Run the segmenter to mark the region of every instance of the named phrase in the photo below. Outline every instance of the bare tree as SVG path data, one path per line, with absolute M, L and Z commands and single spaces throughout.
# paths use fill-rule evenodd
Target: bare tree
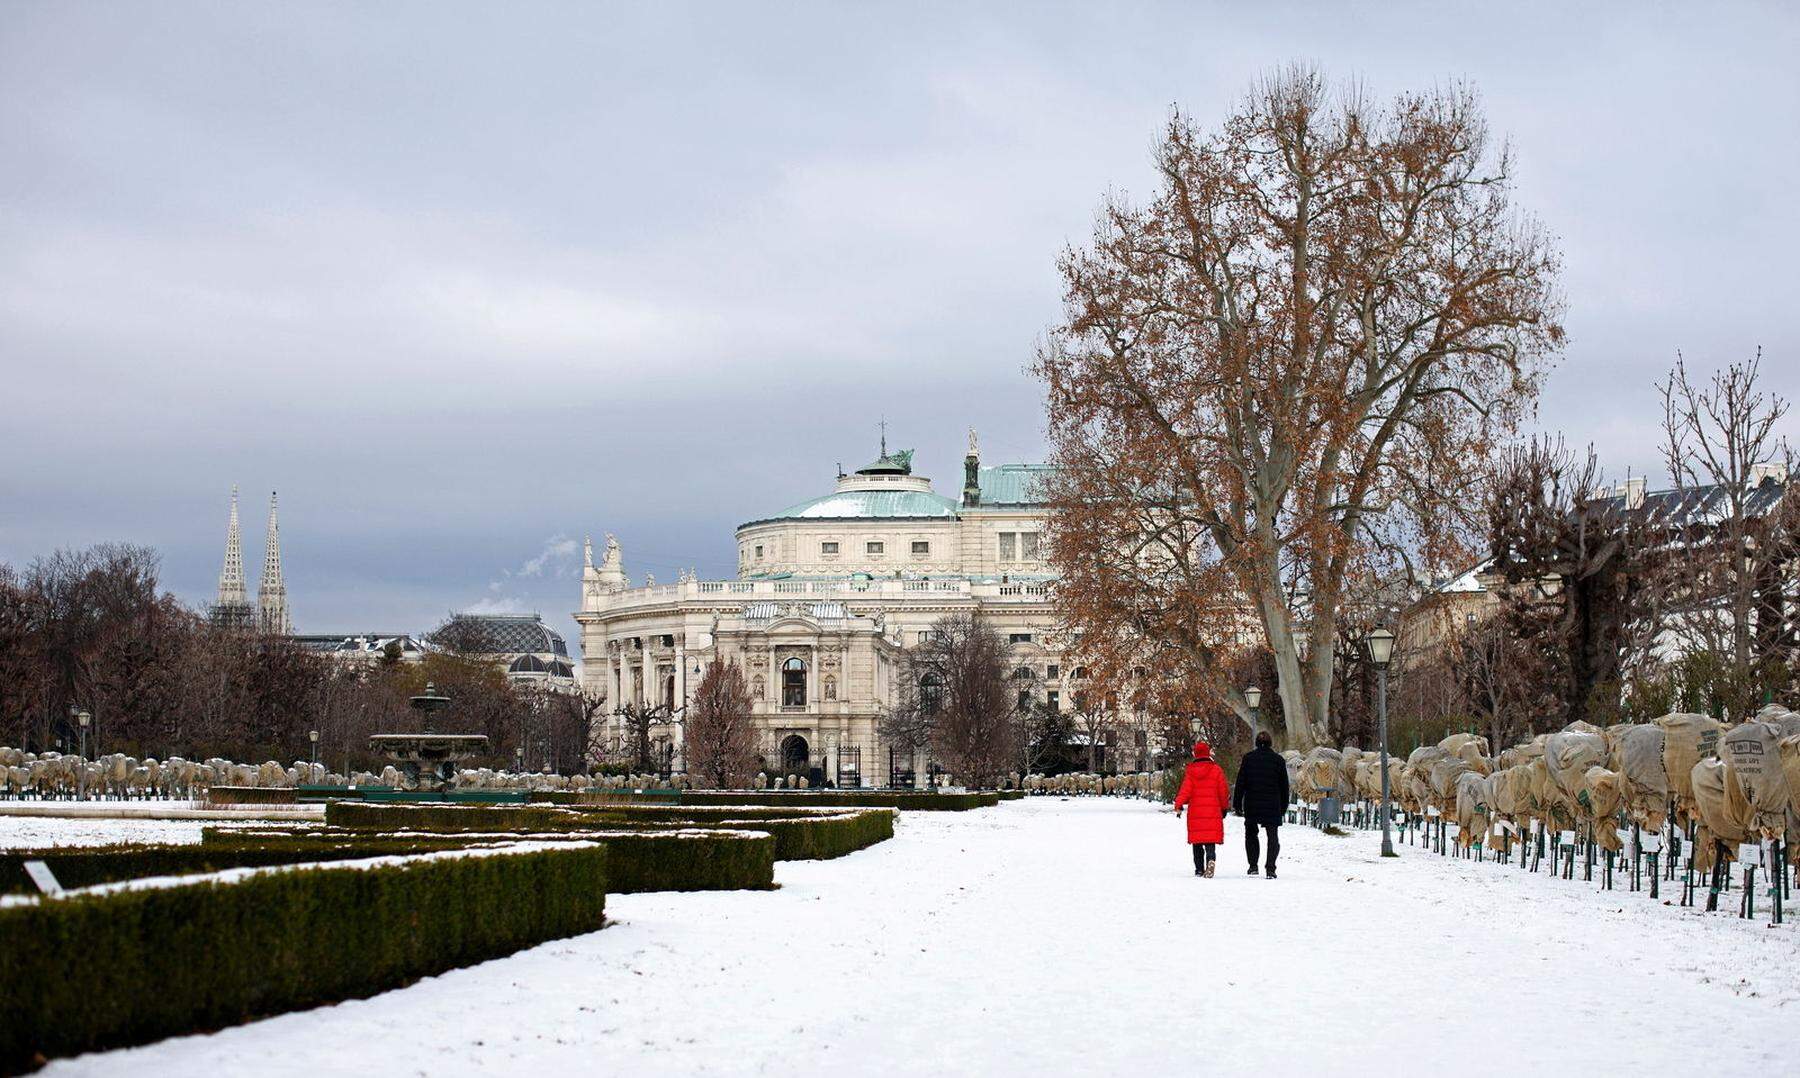
M 1800 537 L 1800 501 L 1787 496 L 1794 456 L 1777 428 L 1789 409 L 1787 400 L 1760 388 L 1760 349 L 1750 361 L 1730 365 L 1697 385 L 1680 358 L 1660 388 L 1663 405 L 1664 459 L 1678 495 L 1668 515 L 1672 596 L 1669 624 L 1685 656 L 1700 656 L 1713 681 L 1710 694 L 1734 719 L 1752 713 L 1763 695 L 1784 685 L 1796 653 L 1796 625 L 1786 597 L 1792 587 L 1792 567 Z
M 1591 449 L 1578 459 L 1558 442 L 1536 440 L 1511 454 L 1500 469 L 1488 509 L 1494 572 L 1505 584 L 1521 619 L 1532 613 L 1555 620 L 1558 647 L 1554 677 L 1562 722 L 1586 720 L 1604 723 L 1617 716 L 1624 684 L 1633 666 L 1651 656 L 1657 635 L 1661 589 L 1655 585 L 1657 530 L 1642 509 L 1602 488 L 1598 463 Z
M 882 723 L 883 737 L 899 747 L 911 749 L 924 745 L 964 784 L 976 787 L 995 787 L 1019 757 L 1020 725 L 1007 674 L 1008 646 L 998 633 L 965 613 L 943 617 L 908 655 L 902 667 L 896 702 Z
M 1091 245 L 1063 257 L 1067 316 L 1040 351 L 1036 370 L 1045 381 L 1053 457 L 1051 549 L 1071 619 L 1090 650 L 1138 652 L 1126 661 L 1185 679 L 1194 705 L 1222 701 L 1247 718 L 1241 693 L 1221 679 L 1233 652 L 1259 633 L 1274 663 L 1290 746 L 1326 740 L 1339 611 L 1349 577 L 1459 559 L 1468 532 L 1471 482 L 1530 408 L 1548 359 L 1561 348 L 1556 253 L 1544 233 L 1509 207 L 1510 157 L 1492 144 L 1475 94 L 1462 88 L 1399 97 L 1385 109 L 1371 106 L 1351 87 L 1335 92 L 1317 72 L 1296 68 L 1264 80 L 1216 135 L 1175 114 L 1155 157 L 1161 186 L 1148 205 L 1106 204 Z
M 727 664 L 715 657 L 703 673 L 688 707 L 685 729 L 687 773 L 703 786 L 721 789 L 746 788 L 757 771 L 757 735 L 752 716 L 754 702 L 740 666 L 735 661 Z

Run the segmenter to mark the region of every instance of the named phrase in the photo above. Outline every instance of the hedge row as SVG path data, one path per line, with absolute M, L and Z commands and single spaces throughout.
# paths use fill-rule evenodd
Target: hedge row
M 734 804 L 754 806 L 882 808 L 927 811 L 960 811 L 997 805 L 999 798 L 997 792 L 946 793 L 883 791 L 840 791 L 769 793 L 726 791 L 684 791 L 681 797 L 682 805 Z
M 758 809 L 735 806 L 591 806 L 580 808 L 541 806 L 479 808 L 455 806 L 411 806 L 399 808 L 342 802 L 327 807 L 327 824 L 359 830 L 421 830 L 445 833 L 574 831 L 603 826 L 647 827 L 654 826 L 741 827 L 773 834 L 776 860 L 827 859 L 845 855 L 893 836 L 893 815 L 890 809 L 826 815 L 794 807 Z
M 196 875 L 232 869 L 343 860 L 374 856 L 427 853 L 462 847 L 462 842 L 440 839 L 413 839 L 396 843 L 345 842 L 315 843 L 306 848 L 251 842 L 205 845 L 115 845 L 96 847 L 62 847 L 38 850 L 19 850 L 0 853 L 0 893 L 37 894 L 38 889 L 23 868 L 24 861 L 43 860 L 61 886 L 71 889 L 149 877 Z
M 510 842 L 526 837 L 536 840 L 592 841 L 609 850 L 608 888 L 618 894 L 650 891 L 761 890 L 774 888 L 775 838 L 759 831 L 666 829 L 640 832 L 598 829 L 598 823 L 585 822 L 586 830 L 557 829 L 537 834 L 507 833 L 507 829 L 465 830 L 428 836 L 374 834 L 369 832 L 311 828 L 243 830 L 204 828 L 201 848 L 219 849 L 221 858 L 240 850 L 247 856 L 276 856 L 283 853 L 297 861 L 320 859 L 326 852 L 350 847 L 367 856 L 425 848 L 449 848 Z
M 416 830 L 451 832 L 470 830 L 489 831 L 542 831 L 567 830 L 584 826 L 585 817 L 570 809 L 551 806 L 535 805 L 384 804 L 333 800 L 326 805 L 326 821 L 330 826 L 373 831 Z
M 419 978 L 603 927 L 609 850 L 584 846 L 475 856 L 423 858 L 382 866 L 328 866 L 262 873 L 230 881 L 206 878 L 169 887 L 67 896 L 0 908 L 0 938 L 21 943 L 8 949 L 6 977 L 0 978 L 0 1071 L 19 1072 L 52 1057 L 143 1043 L 399 987 Z
M 605 826 L 684 826 L 738 828 L 767 832 L 774 837 L 776 860 L 816 860 L 840 857 L 893 837 L 895 812 L 889 809 L 873 809 L 835 813 L 828 810 L 756 809 L 698 806 L 681 808 L 635 807 L 589 809 L 584 815 Z
M 205 800 L 206 804 L 219 805 L 260 804 L 297 804 L 298 791 L 291 787 L 248 787 L 214 786 L 207 790 Z

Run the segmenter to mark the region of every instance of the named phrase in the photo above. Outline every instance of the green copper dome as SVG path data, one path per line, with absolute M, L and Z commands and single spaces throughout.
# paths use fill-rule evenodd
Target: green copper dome
M 957 502 L 929 491 L 903 490 L 899 491 L 843 491 L 816 498 L 791 506 L 768 518 L 747 522 L 744 526 L 778 520 L 951 519 L 957 517 Z

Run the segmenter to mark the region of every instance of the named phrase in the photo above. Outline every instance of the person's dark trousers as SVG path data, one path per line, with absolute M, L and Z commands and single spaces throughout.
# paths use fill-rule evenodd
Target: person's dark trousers
M 1258 864 L 1260 853 L 1258 827 L 1266 829 L 1268 840 L 1268 851 L 1267 860 L 1264 865 L 1265 871 L 1274 871 L 1280 848 L 1278 833 L 1279 823 L 1259 823 L 1245 820 L 1245 845 L 1249 867 L 1254 870 Z
M 1215 855 L 1215 844 L 1193 843 L 1192 848 L 1194 865 L 1196 872 L 1203 871 L 1207 863 L 1213 860 Z

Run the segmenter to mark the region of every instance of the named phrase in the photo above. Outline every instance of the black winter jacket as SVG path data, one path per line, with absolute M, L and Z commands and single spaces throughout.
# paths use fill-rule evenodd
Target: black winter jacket
M 1259 747 L 1244 756 L 1237 774 L 1232 803 L 1233 810 L 1252 824 L 1278 824 L 1283 820 L 1290 796 L 1287 766 L 1284 758 L 1269 748 Z

